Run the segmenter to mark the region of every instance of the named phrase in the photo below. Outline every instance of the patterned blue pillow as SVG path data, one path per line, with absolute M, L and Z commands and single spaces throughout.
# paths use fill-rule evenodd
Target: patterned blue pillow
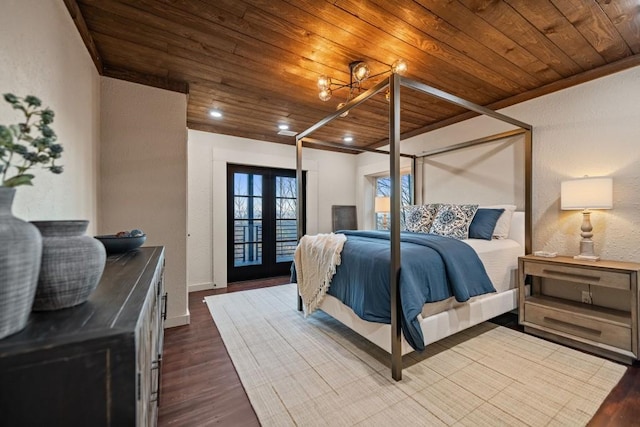
M 479 208 L 470 225 L 469 230 L 469 238 L 475 238 L 479 239 L 492 240 L 493 233 L 499 218 L 506 209 L 493 209 Z
M 478 205 L 468 205 L 442 204 L 439 208 L 430 229 L 430 233 L 437 234 L 442 236 L 455 238 L 460 240 L 468 238 L 469 231 L 469 227 L 478 209 Z
M 406 225 L 406 231 L 414 232 L 429 233 L 440 204 L 428 204 L 424 205 L 417 205 L 407 206 L 403 208 L 405 227 Z

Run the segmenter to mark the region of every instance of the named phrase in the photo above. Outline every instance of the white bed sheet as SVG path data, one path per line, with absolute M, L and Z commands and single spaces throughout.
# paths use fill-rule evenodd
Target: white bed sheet
M 518 257 L 524 255 L 524 249 L 519 243 L 514 240 L 509 239 L 493 240 L 467 239 L 469 240 L 462 240 L 474 249 L 482 262 L 489 277 L 497 292 L 501 292 L 516 287 L 515 277 L 515 271 L 518 267 L 517 260 Z
M 493 240 L 469 239 L 467 240 L 462 240 L 474 249 L 482 262 L 489 277 L 497 293 L 500 293 L 517 287 L 517 257 L 525 254 L 524 249 L 518 242 L 510 239 Z M 425 304 L 421 313 L 423 318 L 451 309 L 461 304 L 466 304 L 458 302 L 452 297 L 445 300 Z M 474 297 L 471 300 L 481 298 L 485 295 Z

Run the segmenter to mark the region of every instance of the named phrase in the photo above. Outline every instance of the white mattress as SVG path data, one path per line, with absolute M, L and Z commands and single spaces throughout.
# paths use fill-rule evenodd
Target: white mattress
M 516 240 L 506 239 L 483 240 L 481 239 L 468 239 L 463 241 L 474 249 L 482 262 L 489 277 L 497 293 L 500 293 L 517 287 L 517 257 L 524 254 L 524 249 Z M 423 318 L 448 310 L 460 304 L 453 297 L 445 300 L 433 303 L 428 303 L 424 305 L 421 314 Z M 479 296 L 471 299 L 478 299 L 484 296 Z
M 468 239 L 463 241 L 474 249 L 482 262 L 489 277 L 497 292 L 501 292 L 516 287 L 514 271 L 517 270 L 517 257 L 524 255 L 524 249 L 519 243 L 514 240 L 508 239 L 480 240 L 482 239 Z

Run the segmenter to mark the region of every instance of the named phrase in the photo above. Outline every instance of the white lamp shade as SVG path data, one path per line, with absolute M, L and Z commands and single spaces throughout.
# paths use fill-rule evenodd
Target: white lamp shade
M 376 213 L 386 213 L 390 212 L 390 197 L 377 197 L 376 196 L 375 201 L 374 209 Z
M 561 210 L 567 210 L 600 209 L 612 209 L 612 178 L 604 177 L 587 177 L 578 179 L 561 182 Z

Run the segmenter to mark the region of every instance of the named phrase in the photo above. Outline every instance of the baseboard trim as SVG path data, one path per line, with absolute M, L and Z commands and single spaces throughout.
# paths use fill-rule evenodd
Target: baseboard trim
M 193 284 L 188 286 L 188 291 L 189 293 L 194 292 L 215 289 L 215 288 L 212 282 L 204 282 L 206 283 Z
M 164 327 L 165 329 L 179 326 L 189 325 L 190 323 L 190 313 L 187 309 L 187 313 L 183 315 L 175 317 L 167 318 L 165 321 Z

